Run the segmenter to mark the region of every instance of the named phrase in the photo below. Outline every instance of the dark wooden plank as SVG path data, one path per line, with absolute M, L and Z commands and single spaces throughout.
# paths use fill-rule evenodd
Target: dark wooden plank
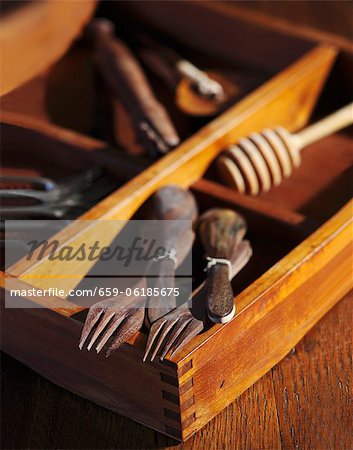
M 17 361 L 3 354 L 2 363 L 2 416 L 1 449 L 52 449 L 56 448 L 69 449 L 115 449 L 140 448 L 143 444 L 143 448 L 155 448 L 155 432 L 150 429 L 77 396 L 51 383 Z
M 217 416 L 183 445 L 174 445 L 170 439 L 162 435 L 158 435 L 158 444 L 161 448 L 186 449 L 208 449 L 212 450 L 227 449 L 279 449 L 281 444 L 276 407 L 273 389 L 271 373 L 267 373 L 260 382 L 255 384 L 240 397 L 221 413 Z
M 298 169 L 294 170 L 291 176 L 283 181 L 280 188 L 275 188 L 268 192 L 260 195 L 259 199 L 275 204 L 277 208 L 288 208 L 318 221 L 327 220 L 352 197 L 352 185 L 349 181 L 352 177 L 353 154 L 352 149 L 352 137 L 343 133 L 328 137 L 303 150 L 302 155 L 302 164 Z
M 353 438 L 349 433 L 353 429 L 349 387 L 352 372 L 351 353 L 351 335 L 353 311 L 353 292 L 351 292 L 326 315 L 305 337 L 287 357 L 194 436 L 182 446 L 170 439 L 72 394 L 54 385 L 10 357 L 4 356 L 2 362 L 2 418 L 1 449 L 41 448 L 90 449 L 135 449 L 142 448 L 197 449 L 210 448 L 239 449 L 316 448 L 352 448 Z
M 28 447 L 28 441 L 32 425 L 36 402 L 36 387 L 40 388 L 39 383 L 39 376 L 15 360 L 2 353 L 1 354 L 1 448 L 14 449 Z
M 353 296 L 351 292 L 309 333 L 283 361 L 273 369 L 274 390 L 275 394 L 283 448 L 314 448 L 351 449 L 353 444 L 353 428 L 352 399 L 350 389 L 353 371 L 352 362 Z
M 238 0 L 237 2 L 229 1 L 228 4 L 239 6 L 268 15 L 279 18 L 290 20 L 293 26 L 293 22 L 301 25 L 301 28 L 308 27 L 313 27 L 345 37 L 349 39 L 353 38 L 353 29 L 351 19 L 353 12 L 353 3 L 349 1 L 301 1 L 291 0 L 250 2 L 246 0 Z

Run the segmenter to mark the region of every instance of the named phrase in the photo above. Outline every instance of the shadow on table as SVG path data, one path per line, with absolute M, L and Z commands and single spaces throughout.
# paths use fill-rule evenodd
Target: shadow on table
M 152 449 L 177 446 L 178 442 L 135 422 L 92 403 L 53 384 L 16 360 L 1 352 L 1 449 L 87 449 Z

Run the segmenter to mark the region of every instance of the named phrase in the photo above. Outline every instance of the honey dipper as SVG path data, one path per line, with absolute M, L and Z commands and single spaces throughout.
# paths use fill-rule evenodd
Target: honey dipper
M 271 130 L 266 129 L 260 133 L 251 133 L 248 138 L 241 139 L 238 144 L 230 147 L 217 158 L 216 163 L 219 175 L 224 183 L 234 188 L 239 192 L 254 195 L 267 191 L 273 186 L 277 186 L 281 183 L 282 179 L 290 176 L 294 168 L 299 166 L 301 162 L 301 150 L 307 146 L 353 123 L 353 102 L 316 123 L 295 134 L 290 133 L 281 126 Z

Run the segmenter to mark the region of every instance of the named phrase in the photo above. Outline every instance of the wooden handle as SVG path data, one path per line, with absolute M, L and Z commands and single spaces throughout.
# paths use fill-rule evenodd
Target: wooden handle
M 88 30 L 88 34 L 94 42 L 95 50 L 95 58 L 104 78 L 114 93 L 121 99 L 128 110 L 137 123 L 141 133 L 142 124 L 147 123 L 154 129 L 167 146 L 172 147 L 176 146 L 180 140 L 168 114 L 163 105 L 157 100 L 139 63 L 126 45 L 114 36 L 114 27 L 112 23 L 105 19 L 96 19 L 91 24 Z
M 231 281 L 245 266 L 248 262 L 252 255 L 252 249 L 249 241 L 245 240 L 235 246 L 232 253 L 231 261 L 232 267 L 231 272 L 229 275 L 229 280 Z M 207 278 L 192 292 L 192 306 L 194 307 L 196 302 L 200 299 L 206 297 L 206 286 Z
M 231 252 L 235 245 L 241 242 L 246 232 L 246 223 L 242 216 L 236 213 L 235 211 L 226 209 L 215 208 L 208 211 L 201 216 L 199 222 L 199 231 L 202 242 L 208 256 L 219 258 L 226 258 L 230 259 Z
M 229 280 L 230 275 L 228 265 L 218 264 L 210 268 L 206 284 L 207 298 L 207 314 L 211 321 L 218 323 L 226 323 L 235 315 L 235 309 L 232 286 Z
M 305 147 L 331 134 L 352 124 L 353 124 L 353 102 L 340 109 L 327 117 L 312 125 L 306 128 L 293 136 L 298 142 L 298 146 L 300 150 Z
M 229 280 L 230 276 L 228 265 L 223 260 L 227 260 L 231 261 L 233 256 L 233 249 L 242 241 L 246 231 L 246 225 L 244 219 L 238 214 L 232 210 L 222 209 L 212 209 L 202 215 L 200 219 L 199 231 L 202 242 L 208 256 L 215 259 L 214 265 L 209 268 L 208 273 L 208 278 L 206 283 L 207 293 L 207 312 L 210 319 L 214 322 L 226 323 L 235 315 L 235 308 L 233 300 L 233 291 Z
M 153 290 L 153 294 L 149 297 L 147 314 L 146 315 L 146 324 L 148 327 L 158 319 L 166 314 L 171 310 L 175 308 L 175 297 L 174 293 L 175 281 L 175 266 L 172 260 L 167 259 L 162 261 L 154 263 L 147 279 L 147 286 Z M 162 295 L 162 289 L 166 289 L 167 295 Z
M 168 185 L 155 192 L 153 199 L 153 203 L 156 219 L 163 220 L 177 221 L 184 220 L 195 220 L 197 215 L 197 206 L 196 201 L 192 193 L 175 185 Z
M 153 288 L 157 288 L 156 295 L 153 294 L 149 300 L 146 324 L 148 327 L 155 321 L 176 307 L 174 294 L 171 291 L 169 295 L 163 295 L 161 288 L 168 288 L 175 289 L 175 270 L 185 259 L 192 247 L 194 236 L 190 222 L 195 220 L 197 215 L 197 207 L 195 199 L 191 192 L 172 185 L 168 185 L 156 192 L 153 199 L 154 215 L 155 218 L 167 222 L 161 223 L 162 229 L 161 228 L 163 246 L 168 250 L 176 249 L 176 262 L 170 259 L 166 259 L 152 263 L 150 275 L 153 274 L 155 278 L 149 279 L 149 287 Z
M 175 68 L 168 64 L 158 52 L 154 49 L 144 48 L 139 51 L 139 57 L 148 68 L 158 77 L 170 88 L 174 91 L 177 86 L 179 78 L 177 72 L 176 74 Z

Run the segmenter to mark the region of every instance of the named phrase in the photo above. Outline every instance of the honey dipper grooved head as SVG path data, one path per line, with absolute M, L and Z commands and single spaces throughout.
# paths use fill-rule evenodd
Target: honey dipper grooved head
M 241 139 L 238 144 L 230 147 L 218 157 L 216 162 L 219 175 L 224 182 L 241 193 L 246 193 L 252 195 L 257 195 L 262 192 L 267 192 L 271 187 L 279 185 L 283 179 L 291 175 L 293 168 L 300 166 L 300 149 L 294 137 L 282 127 L 278 127 L 273 130 L 267 129 L 259 133 L 253 133 L 247 138 Z

